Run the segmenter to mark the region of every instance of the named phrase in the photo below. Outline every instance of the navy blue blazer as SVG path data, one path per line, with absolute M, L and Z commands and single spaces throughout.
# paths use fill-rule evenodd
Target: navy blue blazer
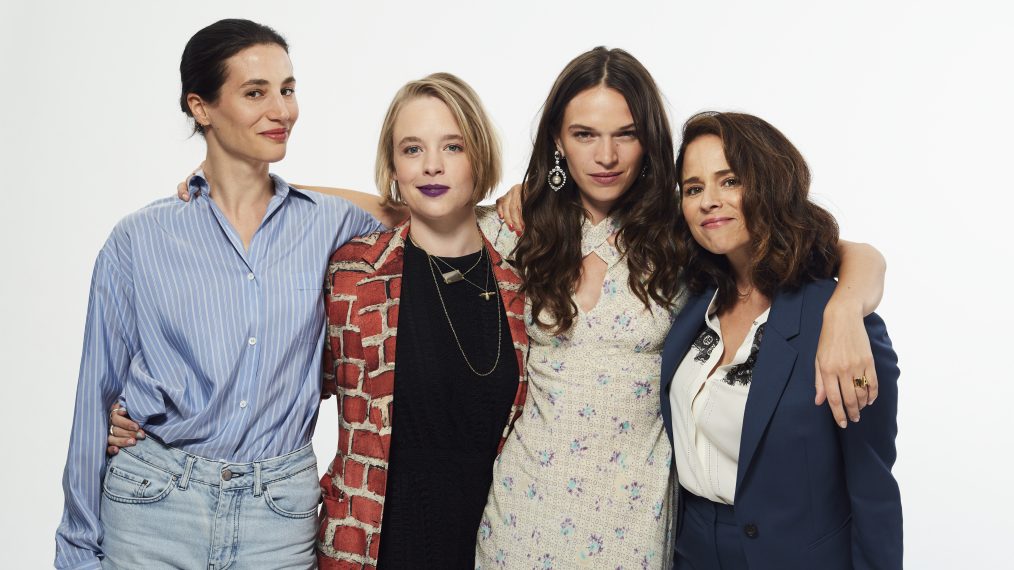
M 756 362 L 744 416 L 735 495 L 735 516 L 740 527 L 753 526 L 757 531 L 740 537 L 750 569 L 902 569 L 902 515 L 899 488 L 890 470 L 896 459 L 898 361 L 882 319 L 874 313 L 865 318 L 879 382 L 879 395 L 874 405 L 862 409 L 860 423 L 838 428 L 827 406 L 814 406 L 815 359 L 824 308 L 835 288 L 834 280 L 822 280 L 805 285 L 797 291 L 781 293 L 774 297 Z M 673 439 L 669 390 L 674 373 L 700 331 L 714 289 L 690 299 L 667 336 L 663 350 L 660 397 L 663 419 L 671 444 Z

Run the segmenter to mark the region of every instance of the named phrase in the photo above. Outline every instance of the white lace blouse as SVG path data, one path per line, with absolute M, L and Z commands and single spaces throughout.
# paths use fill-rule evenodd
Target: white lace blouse
M 713 297 L 706 314 L 704 326 L 674 374 L 669 396 L 671 405 L 676 467 L 680 484 L 694 494 L 719 503 L 734 505 L 739 452 L 744 413 L 757 355 L 770 309 L 761 314 L 754 322 L 729 364 L 715 368 L 722 358 L 725 348 Z

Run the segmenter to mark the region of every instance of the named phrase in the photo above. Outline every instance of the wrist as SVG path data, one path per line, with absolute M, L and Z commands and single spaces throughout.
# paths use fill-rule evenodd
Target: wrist
M 825 318 L 832 316 L 855 317 L 864 317 L 864 306 L 861 299 L 843 292 L 840 290 L 836 291 L 827 304 L 824 311 Z

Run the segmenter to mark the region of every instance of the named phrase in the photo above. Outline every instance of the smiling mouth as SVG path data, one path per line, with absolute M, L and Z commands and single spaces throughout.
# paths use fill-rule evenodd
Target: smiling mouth
M 289 133 L 288 129 L 281 128 L 260 132 L 259 134 L 277 142 L 285 142 L 287 139 Z
M 436 197 L 442 195 L 448 191 L 450 187 L 444 185 L 436 184 L 427 184 L 429 185 L 417 186 L 418 190 L 425 195 L 431 197 Z
M 714 229 L 719 228 L 723 226 L 732 221 L 732 218 L 710 218 L 704 221 L 699 225 L 706 229 Z

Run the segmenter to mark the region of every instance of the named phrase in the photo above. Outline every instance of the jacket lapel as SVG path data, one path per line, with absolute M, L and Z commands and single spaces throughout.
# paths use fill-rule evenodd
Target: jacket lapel
M 802 300 L 801 290 L 788 293 L 779 293 L 774 299 L 759 350 L 744 414 L 737 474 L 737 499 L 747 472 L 765 431 L 778 404 L 796 363 L 797 352 L 787 341 L 799 334 Z
M 676 368 L 685 356 L 688 349 L 703 325 L 706 310 L 715 292 L 715 288 L 710 288 L 689 300 L 674 322 L 663 344 L 661 374 L 661 393 L 663 398 L 668 399 L 668 391 Z

